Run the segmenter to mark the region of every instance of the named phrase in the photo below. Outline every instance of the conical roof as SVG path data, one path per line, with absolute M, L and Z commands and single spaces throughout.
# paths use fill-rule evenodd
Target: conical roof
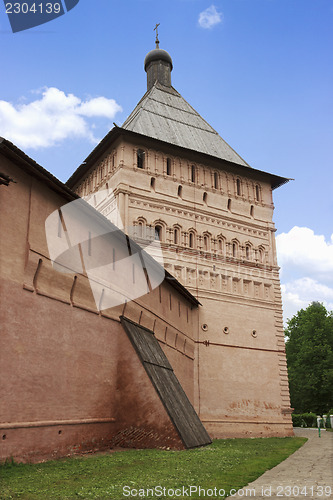
M 167 87 L 157 82 L 149 89 L 133 111 L 122 125 L 123 129 L 137 133 L 177 146 L 206 154 L 241 165 L 250 167 L 219 135 L 181 95 L 172 87 Z

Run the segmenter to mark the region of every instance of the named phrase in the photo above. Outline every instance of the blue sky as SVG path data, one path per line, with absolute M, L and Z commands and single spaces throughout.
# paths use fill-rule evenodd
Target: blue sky
M 154 46 L 154 25 L 160 23 L 160 46 L 171 54 L 174 64 L 171 83 L 183 96 L 252 167 L 296 179 L 274 192 L 278 250 L 284 301 L 285 317 L 289 317 L 312 300 L 322 300 L 329 309 L 333 310 L 333 242 L 332 238 L 333 188 L 332 150 L 333 138 L 333 0 L 226 0 L 222 1 L 190 0 L 122 0 L 80 0 L 77 6 L 63 16 L 39 27 L 13 34 L 2 4 L 0 15 L 0 34 L 2 59 L 0 86 L 0 134 L 11 140 L 39 163 L 59 178 L 65 181 L 116 121 L 120 126 L 146 91 L 146 75 L 143 68 L 144 57 Z

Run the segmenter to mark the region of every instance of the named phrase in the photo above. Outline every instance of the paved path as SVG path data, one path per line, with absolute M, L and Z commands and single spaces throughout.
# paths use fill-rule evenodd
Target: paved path
M 266 472 L 256 480 L 246 486 L 235 495 L 227 498 L 246 498 L 284 500 L 288 498 L 292 500 L 333 499 L 333 433 L 321 430 L 321 438 L 319 438 L 317 429 L 306 429 L 296 428 L 294 431 L 296 436 L 308 437 L 308 441 L 299 449 L 284 461 L 272 469 Z

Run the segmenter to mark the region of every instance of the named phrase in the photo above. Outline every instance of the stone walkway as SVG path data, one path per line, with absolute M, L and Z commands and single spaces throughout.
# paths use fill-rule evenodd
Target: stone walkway
M 246 486 L 228 498 L 247 498 L 279 500 L 284 499 L 298 500 L 303 499 L 309 500 L 314 499 L 333 499 L 333 433 L 321 429 L 321 437 L 318 436 L 318 429 L 309 429 L 295 428 L 295 436 L 307 437 L 308 441 L 299 449 L 284 461 L 272 469 L 266 472 L 256 480 Z

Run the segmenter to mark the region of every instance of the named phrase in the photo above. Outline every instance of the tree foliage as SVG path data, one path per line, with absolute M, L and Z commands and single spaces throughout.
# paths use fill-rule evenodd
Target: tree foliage
M 286 345 L 286 350 L 290 388 L 291 406 L 295 408 L 295 413 L 312 412 L 319 414 L 325 414 L 333 405 L 333 313 L 327 311 L 323 304 L 314 302 L 305 309 L 301 309 L 288 323 L 285 333 L 287 338 Z

